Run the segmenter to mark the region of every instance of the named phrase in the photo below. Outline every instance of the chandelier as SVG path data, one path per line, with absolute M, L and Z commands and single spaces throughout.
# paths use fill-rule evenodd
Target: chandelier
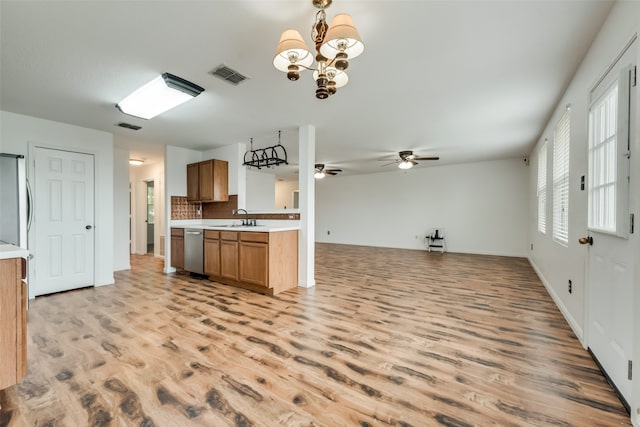
M 311 30 L 311 37 L 315 45 L 315 59 L 317 63 L 313 68 L 314 57 L 307 47 L 299 32 L 292 29 L 287 30 L 282 33 L 273 62 L 275 68 L 287 74 L 287 78 L 292 81 L 299 80 L 301 70 L 312 70 L 317 85 L 316 98 L 325 99 L 336 92 L 338 88 L 344 86 L 349 81 L 345 70 L 349 67 L 349 59 L 355 58 L 363 52 L 364 46 L 350 15 L 346 14 L 340 14 L 336 15 L 330 25 L 327 25 L 325 11 L 331 4 L 333 0 L 312 0 L 313 5 L 320 10 L 316 14 L 316 18 Z

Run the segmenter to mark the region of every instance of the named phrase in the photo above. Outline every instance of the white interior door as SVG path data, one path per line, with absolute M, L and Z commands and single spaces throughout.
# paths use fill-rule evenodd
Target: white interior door
M 35 272 L 33 284 L 34 296 L 94 285 L 94 155 L 35 147 L 34 153 L 35 171 L 35 185 L 34 192 L 35 216 L 34 220 L 35 234 Z
M 629 189 L 630 175 L 638 171 L 631 171 L 629 145 L 630 132 L 634 129 L 635 111 L 633 79 L 635 42 L 592 92 L 589 119 L 589 178 L 588 182 L 589 202 L 589 235 L 591 239 L 587 257 L 588 293 L 587 315 L 588 323 L 588 346 L 627 403 L 631 401 L 632 382 L 630 373 L 633 348 L 633 304 L 634 296 L 633 281 L 636 258 L 629 238 L 630 228 L 629 199 L 638 195 L 631 195 Z

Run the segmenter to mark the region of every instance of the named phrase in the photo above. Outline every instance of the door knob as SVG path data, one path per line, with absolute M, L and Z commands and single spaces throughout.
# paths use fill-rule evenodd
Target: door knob
M 580 244 L 584 245 L 586 244 L 593 245 L 593 238 L 590 236 L 586 236 L 588 237 L 582 237 L 578 239 Z
M 85 229 L 90 230 L 92 229 L 92 226 L 91 225 L 87 225 L 86 224 Z

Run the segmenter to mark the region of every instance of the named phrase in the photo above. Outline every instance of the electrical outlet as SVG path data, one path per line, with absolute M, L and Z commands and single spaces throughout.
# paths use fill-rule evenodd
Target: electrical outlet
M 568 280 L 568 290 L 569 294 L 572 294 L 572 280 Z

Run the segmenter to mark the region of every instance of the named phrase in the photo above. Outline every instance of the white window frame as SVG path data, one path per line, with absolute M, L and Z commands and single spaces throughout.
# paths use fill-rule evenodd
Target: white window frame
M 546 234 L 547 206 L 547 142 L 546 138 L 544 142 L 538 151 L 538 168 L 537 185 L 538 219 L 538 230 L 542 235 Z
M 552 190 L 553 196 L 552 219 L 552 236 L 554 241 L 564 246 L 568 246 L 569 234 L 569 218 L 570 166 L 570 109 L 568 106 L 554 129 L 553 154 L 553 171 Z
M 622 69 L 616 79 L 611 83 L 600 93 L 593 97 L 589 110 L 589 140 L 588 151 L 589 173 L 588 198 L 588 230 L 628 239 L 629 225 L 629 188 L 630 163 L 629 128 L 630 118 L 629 114 L 630 84 L 632 66 L 627 66 Z M 613 127 L 606 129 L 597 126 L 595 114 L 615 114 L 615 117 L 608 117 Z M 617 100 L 609 99 L 608 105 L 604 105 L 613 91 L 617 91 Z M 613 106 L 617 107 L 615 111 L 611 111 Z

